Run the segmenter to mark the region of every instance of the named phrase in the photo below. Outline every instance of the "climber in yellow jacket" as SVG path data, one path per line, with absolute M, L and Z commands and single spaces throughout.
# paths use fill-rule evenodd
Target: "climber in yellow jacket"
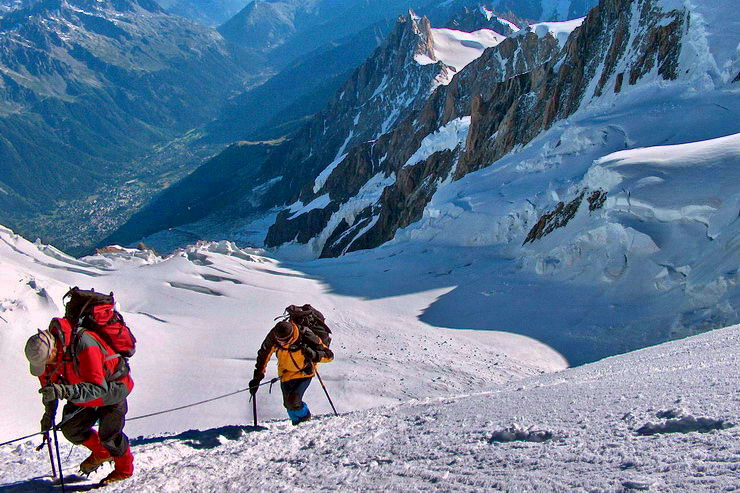
M 310 410 L 303 400 L 303 396 L 316 372 L 316 367 L 318 363 L 332 362 L 334 356 L 332 352 L 310 328 L 300 327 L 291 321 L 287 320 L 277 323 L 273 329 L 267 335 L 258 352 L 253 379 L 249 382 L 250 392 L 255 395 L 264 376 L 267 365 L 273 353 L 277 352 L 278 366 L 278 375 L 280 380 L 284 406 L 293 424 L 296 425 L 311 418 Z

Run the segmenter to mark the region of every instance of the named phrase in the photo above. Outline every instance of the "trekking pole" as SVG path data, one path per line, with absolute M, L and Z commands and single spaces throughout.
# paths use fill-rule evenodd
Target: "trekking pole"
M 315 372 L 330 404 L 334 412 L 335 416 L 339 416 L 333 403 L 331 398 L 330 397 L 326 387 L 317 369 Z
M 53 454 L 52 448 L 51 441 L 48 431 L 43 434 L 43 438 L 42 443 L 36 448 L 36 452 L 42 450 L 45 446 L 48 448 L 49 456 L 51 464 L 52 472 L 52 478 L 56 478 L 56 467 Z
M 256 394 L 255 394 L 251 396 L 253 405 L 252 407 L 253 412 L 254 428 L 258 427 L 257 410 L 256 398 Z
M 52 468 L 52 478 L 56 478 L 57 477 L 56 466 L 54 460 L 52 447 L 51 443 L 51 439 L 48 432 L 45 435 L 47 446 L 48 451 Z
M 54 437 L 56 451 L 60 482 L 61 486 L 62 493 L 65 493 L 64 475 L 63 472 L 60 454 L 59 448 L 59 444 L 57 430 L 56 426 L 54 424 L 54 420 L 52 417 L 52 426 Z M 53 463 L 53 457 L 52 459 L 52 465 Z

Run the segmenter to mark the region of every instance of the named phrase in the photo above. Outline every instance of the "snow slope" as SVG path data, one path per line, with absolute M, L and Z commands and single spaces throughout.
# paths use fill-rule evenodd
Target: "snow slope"
M 532 24 L 514 34 L 515 35 L 521 35 L 527 32 L 534 32 L 537 36 L 541 38 L 547 35 L 548 33 L 554 37 L 562 48 L 570 35 L 576 28 L 580 27 L 586 17 L 582 17 L 576 19 L 559 22 L 545 22 Z
M 482 170 L 441 187 L 427 208 L 421 221 L 399 232 L 385 250 L 412 250 L 412 244 L 458 256 L 456 266 L 473 265 L 471 270 L 452 269 L 449 282 L 458 286 L 427 309 L 421 319 L 438 326 L 477 327 L 472 317 L 448 315 L 450 308 L 463 303 L 489 315 L 503 330 L 514 330 L 552 345 L 572 362 L 578 363 L 736 322 L 740 316 L 739 261 L 740 145 L 739 134 L 687 144 L 620 151 L 601 157 L 604 151 L 621 149 L 634 134 L 630 127 L 650 124 L 651 118 L 640 120 L 628 113 L 623 120 L 606 125 L 597 119 L 593 127 L 584 123 L 565 124 L 490 169 Z M 558 202 L 570 203 L 597 190 L 608 192 L 603 208 L 591 211 L 585 196 L 573 220 L 544 237 L 522 246 L 525 236 L 543 213 L 555 209 Z
M 464 67 L 480 56 L 485 49 L 491 47 L 495 46 L 502 42 L 506 37 L 489 29 L 483 29 L 469 33 L 457 30 L 442 28 L 433 28 L 432 30 L 434 41 L 434 50 L 436 57 L 447 65 L 455 68 L 458 72 Z
M 164 260 L 147 252 L 126 251 L 102 254 L 77 260 L 49 246 L 27 241 L 0 227 L 0 371 L 5 375 L 0 384 L 3 418 L 0 424 L 0 441 L 35 432 L 42 409 L 37 392 L 38 381 L 29 374 L 23 350 L 26 339 L 39 328 L 45 328 L 50 318 L 62 314 L 61 298 L 70 286 L 115 293 L 123 314 L 139 341 L 132 365 L 136 387 L 130 399 L 129 417 L 171 408 L 245 388 L 252 375 L 257 348 L 286 305 L 310 302 L 325 313 L 334 331 L 335 362 L 321 369 L 339 410 L 346 411 L 487 386 L 565 367 L 565 359 L 539 342 L 518 335 L 495 332 L 450 331 L 419 322 L 418 315 L 449 287 L 432 288 L 402 295 L 370 298 L 333 293 L 321 276 L 264 256 L 257 250 L 239 250 L 229 243 L 206 243 L 180 251 Z M 132 436 L 245 422 L 249 409 L 245 393 L 195 409 L 134 422 L 128 428 Z M 266 419 L 285 416 L 278 393 L 260 398 L 261 415 Z M 330 410 L 318 384 L 309 389 L 308 399 L 316 413 Z M 384 262 L 350 265 L 355 282 L 361 282 L 362 270 L 375 272 Z M 275 362 L 269 365 L 267 378 L 275 376 Z M 384 289 L 394 284 L 385 280 Z
M 432 28 L 431 31 L 433 40 L 434 60 L 425 54 L 417 53 L 413 58 L 419 65 L 426 65 L 442 61 L 448 69 L 439 74 L 435 80 L 432 90 L 440 85 L 448 85 L 456 73 L 482 55 L 487 48 L 496 46 L 507 37 L 489 29 L 481 29 L 470 33 L 458 30 L 443 28 Z
M 231 426 L 176 435 L 162 434 L 134 440 L 137 471 L 133 478 L 108 488 L 115 491 L 313 491 L 318 490 L 363 491 L 661 491 L 734 491 L 737 487 L 738 450 L 740 411 L 736 401 L 740 388 L 740 325 L 555 373 L 538 376 L 489 390 L 414 401 L 318 419 L 295 428 L 283 421 L 266 422 L 269 431 L 255 432 L 242 421 Z M 12 491 L 36 491 L 50 488 L 44 454 L 36 453 L 30 441 L 0 452 L 4 484 Z M 78 448 L 67 462 L 70 472 L 83 455 Z

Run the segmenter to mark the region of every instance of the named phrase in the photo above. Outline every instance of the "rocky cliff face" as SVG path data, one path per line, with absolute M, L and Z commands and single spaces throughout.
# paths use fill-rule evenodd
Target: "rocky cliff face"
M 465 6 L 445 24 L 450 28 L 470 32 L 483 28 L 490 29 L 506 36 L 513 34 L 534 21 L 525 19 L 510 11 L 505 13 L 498 14 L 489 8 L 484 4 L 474 6 Z
M 450 69 L 443 62 L 420 65 L 414 57 L 423 56 L 435 61 L 431 29 L 428 19 L 417 17 L 412 13 L 400 18 L 394 30 L 383 44 L 349 79 L 326 109 L 313 117 L 281 152 L 276 152 L 263 167 L 262 180 L 266 182 L 277 177 L 282 177 L 278 186 L 274 187 L 266 199 L 271 204 L 279 204 L 285 201 L 310 201 L 321 186 L 313 182 L 322 172 L 334 166 L 351 149 L 361 143 L 373 141 L 395 126 L 402 117 L 418 109 L 430 94 L 436 78 Z
M 470 109 L 480 94 L 489 93 L 502 81 L 530 70 L 555 56 L 560 50 L 553 36 L 539 37 L 531 32 L 507 40 L 488 50 L 454 77 L 449 85 L 440 87 L 415 111 L 399 122 L 395 129 L 370 142 L 365 142 L 350 150 L 325 179 L 305 187 L 299 197 L 301 203 L 308 204 L 325 193 L 332 199 L 327 207 L 314 209 L 298 215 L 292 210 L 281 213 L 266 237 L 268 245 L 275 245 L 295 239 L 304 243 L 311 242 L 315 251 L 323 256 L 332 256 L 359 248 L 369 248 L 388 240 L 399 224 L 407 224 L 417 218 L 439 182 L 448 175 L 459 150 L 447 149 L 411 166 L 405 166 L 410 157 L 421 147 L 425 138 L 450 122 L 470 115 Z M 395 204 L 386 210 L 381 204 L 385 202 Z
M 603 0 L 571 36 L 561 51 L 551 34 L 541 38 L 531 32 L 507 40 L 485 54 L 455 77 L 449 86 L 439 88 L 422 107 L 400 122 L 396 128 L 377 139 L 350 149 L 321 182 L 303 190 L 299 198 L 305 205 L 327 193 L 330 200 L 299 215 L 294 209 L 282 212 L 267 236 L 268 245 L 277 245 L 294 240 L 310 244 L 313 251 L 323 256 L 336 256 L 348 251 L 375 247 L 392 238 L 397 230 L 419 219 L 425 206 L 439 185 L 446 180 L 456 180 L 475 170 L 488 166 L 518 146 L 524 145 L 557 121 L 562 120 L 608 91 L 619 92 L 624 84 L 635 84 L 651 72 L 666 80 L 676 79 L 681 39 L 688 22 L 687 14 L 684 10 L 661 11 L 652 0 Z M 442 148 L 434 147 L 435 136 L 447 133 L 450 124 L 468 117 L 459 141 Z M 427 146 L 429 151 L 411 164 L 410 158 Z

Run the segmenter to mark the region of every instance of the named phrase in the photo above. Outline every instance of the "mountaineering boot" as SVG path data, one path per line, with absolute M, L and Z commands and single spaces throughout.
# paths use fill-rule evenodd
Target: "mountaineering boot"
M 131 477 L 133 475 L 115 470 L 114 469 L 107 477 L 100 481 L 101 486 L 107 485 L 125 480 Z
M 307 415 L 297 420 L 293 420 L 292 423 L 293 426 L 296 426 L 301 423 L 304 422 L 308 421 L 312 419 L 312 415 L 310 414 Z
M 103 464 L 114 460 L 107 449 L 103 446 L 97 433 L 98 432 L 93 431 L 88 438 L 81 444 L 90 450 L 91 450 L 91 454 L 80 464 L 80 470 L 83 474 L 88 475 L 95 471 Z
M 114 459 L 110 456 L 106 457 L 98 457 L 91 453 L 80 465 L 80 472 L 86 475 L 90 474 L 97 470 L 103 463 L 113 462 Z
M 130 478 L 133 474 L 133 456 L 129 446 L 123 456 L 111 458 L 115 461 L 115 469 L 105 478 L 100 483 L 100 485 L 106 485 L 124 480 Z
M 309 409 L 307 405 L 303 402 L 301 408 L 297 409 L 287 409 L 287 412 L 294 426 L 311 419 L 311 414 Z

